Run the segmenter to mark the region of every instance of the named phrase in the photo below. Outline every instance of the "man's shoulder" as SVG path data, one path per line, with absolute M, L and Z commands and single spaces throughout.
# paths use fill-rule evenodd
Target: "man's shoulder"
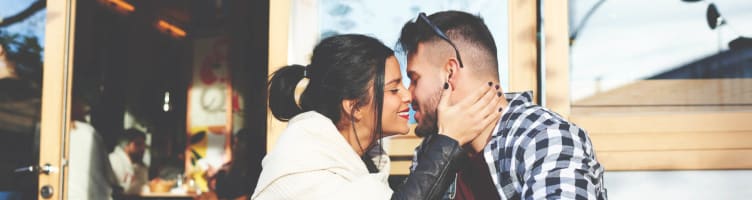
M 499 148 L 524 148 L 544 140 L 548 140 L 552 138 L 567 138 L 567 140 L 578 138 L 577 141 L 585 141 L 589 140 L 587 135 L 584 130 L 560 115 L 544 107 L 532 104 L 518 106 L 502 121 L 503 127 L 501 127 L 495 135 L 494 140 L 497 140 L 494 147 Z
M 116 146 L 118 147 L 115 147 L 114 151 L 112 152 L 108 155 L 109 159 L 113 166 L 130 162 L 127 156 L 128 156 L 120 146 Z
M 96 131 L 94 127 L 88 123 L 79 121 L 73 121 L 74 124 L 71 129 L 71 135 L 92 134 L 96 133 Z
M 544 129 L 555 128 L 561 126 L 576 126 L 560 115 L 559 114 L 539 105 L 531 104 L 526 105 L 522 105 L 516 108 L 510 114 L 507 119 L 501 119 L 509 121 L 507 128 L 515 129 L 522 128 L 529 128 Z

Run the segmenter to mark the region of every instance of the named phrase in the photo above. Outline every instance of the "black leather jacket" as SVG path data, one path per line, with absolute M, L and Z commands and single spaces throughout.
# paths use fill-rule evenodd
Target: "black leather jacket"
M 416 153 L 418 164 L 415 168 L 408 176 L 402 185 L 397 188 L 392 195 L 392 199 L 404 200 L 431 199 L 440 199 L 448 188 L 453 180 L 455 172 L 457 172 L 461 163 L 468 158 L 457 141 L 444 135 L 434 134 L 426 137 L 421 144 L 420 152 Z

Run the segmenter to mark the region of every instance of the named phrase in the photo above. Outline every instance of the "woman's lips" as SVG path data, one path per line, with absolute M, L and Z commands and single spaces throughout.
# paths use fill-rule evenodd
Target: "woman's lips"
M 405 109 L 403 110 L 399 112 L 398 111 L 398 116 L 407 120 L 409 119 L 409 109 Z

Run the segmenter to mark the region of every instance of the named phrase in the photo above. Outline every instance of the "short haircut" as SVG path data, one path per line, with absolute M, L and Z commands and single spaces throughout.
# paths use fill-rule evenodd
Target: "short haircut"
M 145 133 L 133 128 L 132 128 L 125 130 L 124 134 L 123 139 L 126 144 L 137 139 L 137 138 L 141 138 L 146 139 L 146 137 Z
M 428 16 L 428 19 L 442 31 L 455 43 L 461 43 L 468 44 L 488 54 L 493 63 L 489 63 L 488 67 L 498 68 L 497 50 L 495 42 L 488 28 L 481 17 L 464 12 L 458 11 L 441 11 Z M 420 21 L 420 19 L 416 19 L 415 22 L 408 22 L 403 26 L 398 44 L 407 52 L 408 57 L 412 56 L 417 49 L 419 43 L 428 42 L 444 42 L 428 25 Z M 463 49 L 459 49 L 461 55 Z

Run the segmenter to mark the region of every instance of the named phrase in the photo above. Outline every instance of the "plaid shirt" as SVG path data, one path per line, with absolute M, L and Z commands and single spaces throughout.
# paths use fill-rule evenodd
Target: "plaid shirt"
M 592 145 L 586 132 L 572 123 L 567 121 L 557 114 L 547 109 L 533 104 L 531 91 L 522 93 L 506 93 L 505 96 L 509 103 L 497 125 L 492 136 L 483 153 L 497 190 L 501 199 L 606 199 L 606 191 L 603 185 L 603 175 L 604 169 L 596 159 Z M 453 183 L 444 197 L 451 199 L 454 195 L 456 189 Z M 411 171 L 419 164 L 414 159 Z M 420 146 L 416 148 L 416 155 L 419 151 Z

